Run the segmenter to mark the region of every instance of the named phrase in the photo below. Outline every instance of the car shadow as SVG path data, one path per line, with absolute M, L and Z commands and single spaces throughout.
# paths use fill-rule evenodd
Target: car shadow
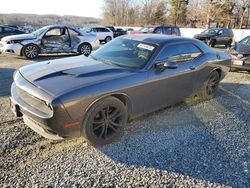
M 0 97 L 6 96 L 10 96 L 10 91 L 11 85 L 13 81 L 13 74 L 15 70 L 16 69 L 10 68 L 0 68 Z
M 234 187 L 247 187 L 249 184 L 249 167 L 246 166 L 250 159 L 249 152 L 249 137 L 250 107 L 249 103 L 250 89 L 246 94 L 240 95 L 244 88 L 250 88 L 250 84 L 240 84 L 222 83 L 217 95 L 212 101 L 201 102 L 197 101 L 189 102 L 184 102 L 177 105 L 142 117 L 131 122 L 125 130 L 125 134 L 121 140 L 111 144 L 99 147 L 99 151 L 106 155 L 113 160 L 123 164 L 157 169 L 162 172 L 167 171 L 211 182 L 223 184 Z M 232 91 L 237 93 L 229 93 Z

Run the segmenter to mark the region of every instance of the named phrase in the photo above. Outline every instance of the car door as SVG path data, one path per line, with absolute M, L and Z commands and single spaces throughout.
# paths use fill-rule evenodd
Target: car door
M 159 55 L 154 65 L 149 71 L 148 80 L 149 78 L 149 83 L 148 87 L 150 90 L 148 97 L 145 101 L 148 101 L 146 109 L 155 110 L 167 106 L 174 104 L 193 94 L 196 88 L 196 83 L 197 74 L 195 70 L 197 65 L 196 61 L 198 57 L 202 55 L 202 51 L 192 43 L 185 43 L 181 44 L 177 44 L 166 46 L 164 48 Z M 160 71 L 158 67 L 161 67 L 164 62 L 173 62 L 177 64 L 177 68 L 173 69 L 167 69 Z
M 73 29 L 69 28 L 68 29 L 69 37 L 70 41 L 70 45 L 71 49 L 72 49 L 80 44 L 81 41 L 79 37 L 77 36 L 80 36 L 80 33 L 77 31 Z
M 228 36 L 226 30 L 222 29 L 218 31 L 218 35 L 219 35 L 217 39 L 217 42 L 215 43 L 219 44 L 223 44 L 221 45 L 227 44 L 228 40 Z
M 97 36 L 98 40 L 102 41 L 100 40 L 103 40 L 103 38 L 102 34 L 100 30 L 100 28 L 92 28 L 91 31 L 91 33 L 96 34 L 96 38 Z
M 162 27 L 157 27 L 155 28 L 153 33 L 160 34 L 164 33 L 163 32 L 163 31 Z
M 44 52 L 66 52 L 70 50 L 70 41 L 68 31 L 66 27 L 55 27 L 50 29 L 44 34 L 44 35 L 41 40 L 41 44 Z
M 163 28 L 163 34 L 168 35 L 172 35 L 172 28 L 167 26 L 166 26 L 164 27 Z

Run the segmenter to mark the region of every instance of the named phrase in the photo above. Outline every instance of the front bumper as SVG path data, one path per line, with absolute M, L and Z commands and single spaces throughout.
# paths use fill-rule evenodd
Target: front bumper
M 21 55 L 21 51 L 23 46 L 22 45 L 18 43 L 12 44 L 7 44 L 6 42 L 0 41 L 0 53 L 4 54 L 17 55 Z
M 23 78 L 21 74 L 17 72 L 14 77 L 14 82 L 11 87 L 11 109 L 17 117 L 23 117 L 25 124 L 39 134 L 49 139 L 58 140 L 68 137 L 80 136 L 80 123 L 77 125 L 69 127 L 65 126 L 68 124 L 72 124 L 72 119 L 69 115 L 64 106 L 59 99 L 56 99 L 35 86 Z
M 10 97 L 11 105 L 11 109 L 15 116 L 18 117 L 23 117 L 24 123 L 29 127 L 40 135 L 46 138 L 54 140 L 59 140 L 64 138 L 60 136 L 49 127 L 48 120 L 46 117 L 40 117 L 43 116 L 47 116 L 35 108 L 33 109 L 20 98 L 16 92 L 15 84 L 12 84 L 11 93 L 11 99 Z

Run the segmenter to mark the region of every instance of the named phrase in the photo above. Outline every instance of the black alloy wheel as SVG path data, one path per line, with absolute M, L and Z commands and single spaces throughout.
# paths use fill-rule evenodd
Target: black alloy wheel
M 93 145 L 101 145 L 110 143 L 118 137 L 121 131 L 125 125 L 127 121 L 127 112 L 126 108 L 122 102 L 118 99 L 114 97 L 108 97 L 101 100 L 99 101 L 92 106 L 86 115 L 85 122 L 84 120 L 83 127 L 83 136 Z

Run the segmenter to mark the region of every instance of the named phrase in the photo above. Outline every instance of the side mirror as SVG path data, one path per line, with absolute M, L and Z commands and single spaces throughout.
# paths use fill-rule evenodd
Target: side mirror
M 162 72 L 166 69 L 174 69 L 178 68 L 178 64 L 176 62 L 168 61 L 163 62 L 165 63 L 160 62 L 156 64 L 156 69 L 160 72 Z
M 170 61 L 168 61 L 163 64 L 163 65 L 165 69 L 174 69 L 178 68 L 178 64 L 176 62 Z

